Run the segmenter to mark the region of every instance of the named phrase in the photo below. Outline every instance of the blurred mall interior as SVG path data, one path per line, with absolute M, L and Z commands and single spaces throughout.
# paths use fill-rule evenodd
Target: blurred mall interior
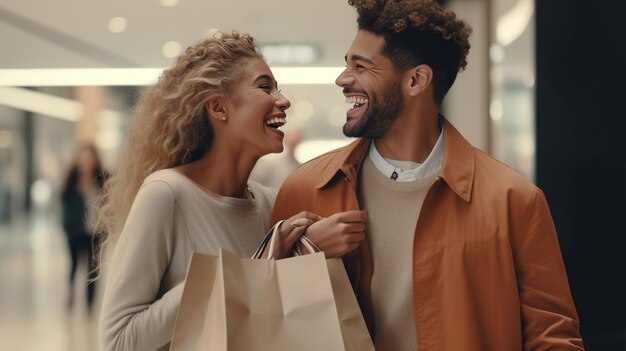
M 334 79 L 344 66 L 344 56 L 356 30 L 355 13 L 346 1 L 233 0 L 197 1 L 193 0 L 77 1 L 0 0 L 0 350 L 97 350 L 96 320 L 102 284 L 96 285 L 95 306 L 90 309 L 86 303 L 87 264 L 79 264 L 74 285 L 69 287 L 70 254 L 61 222 L 60 195 L 78 144 L 86 141 L 95 143 L 107 171 L 115 172 L 117 158 L 121 152 L 138 90 L 152 83 L 186 46 L 217 31 L 236 30 L 253 34 L 292 106 L 288 113 L 289 152 L 262 158 L 253 176 L 264 184 L 278 188 L 281 179 L 297 164 L 350 141 L 341 132 L 347 106 Z M 467 71 L 461 73 L 443 105 L 443 113 L 474 144 L 536 183 L 546 194 L 556 225 L 574 299 L 581 321 L 581 331 L 588 350 L 626 350 L 626 258 L 626 117 L 624 101 L 626 77 L 626 0 L 452 0 L 440 1 L 473 26 Z

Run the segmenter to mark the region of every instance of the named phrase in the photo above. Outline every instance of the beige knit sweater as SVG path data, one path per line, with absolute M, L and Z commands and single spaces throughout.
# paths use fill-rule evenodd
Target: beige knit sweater
M 243 199 L 224 197 L 206 191 L 176 170 L 166 169 L 154 173 L 145 180 L 136 197 L 124 228 L 111 259 L 105 268 L 107 277 L 100 320 L 100 333 L 102 349 L 119 351 L 164 350 L 168 349 L 183 288 L 183 284 L 189 260 L 193 251 L 216 255 L 223 248 L 242 257 L 251 257 L 269 225 L 270 213 L 276 196 L 275 191 L 252 182 L 248 183 L 255 199 Z
M 416 181 L 398 182 L 388 178 L 380 172 L 369 157 L 364 160 L 360 178 L 358 196 L 361 207 L 368 211 L 368 222 L 366 226 L 366 236 L 370 246 L 372 255 L 373 271 L 371 282 L 371 291 L 375 333 L 373 337 L 377 351 L 416 351 L 417 347 L 413 309 L 412 261 L 413 241 L 417 220 L 426 195 L 439 171 Z

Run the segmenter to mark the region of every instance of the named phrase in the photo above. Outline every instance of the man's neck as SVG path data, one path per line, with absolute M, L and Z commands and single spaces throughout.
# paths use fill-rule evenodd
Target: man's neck
M 376 147 L 382 156 L 388 159 L 404 161 L 410 161 L 418 163 L 423 163 L 430 154 L 441 133 L 441 128 L 438 116 L 438 112 L 435 112 L 429 115 L 424 115 L 400 116 L 386 135 L 382 138 L 374 140 Z

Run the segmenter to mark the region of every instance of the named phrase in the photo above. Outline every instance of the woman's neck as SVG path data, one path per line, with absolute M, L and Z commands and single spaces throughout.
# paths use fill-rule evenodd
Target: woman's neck
M 244 153 L 233 150 L 226 145 L 222 146 L 214 144 L 206 154 L 198 160 L 187 164 L 176 167 L 179 171 L 204 188 L 212 192 L 223 196 L 239 198 L 247 198 L 247 184 L 250 174 L 258 159 L 258 158 Z

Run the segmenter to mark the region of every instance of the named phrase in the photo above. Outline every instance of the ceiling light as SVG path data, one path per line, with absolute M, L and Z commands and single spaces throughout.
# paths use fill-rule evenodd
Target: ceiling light
M 77 101 L 27 89 L 12 87 L 0 87 L 0 104 L 25 111 L 57 118 L 71 122 L 77 122 L 82 118 L 84 110 L 83 104 Z M 115 115 L 117 119 L 121 118 L 121 112 L 107 109 L 102 109 L 99 113 L 104 116 L 111 116 Z
M 489 51 L 490 58 L 492 62 L 496 63 L 500 63 L 504 61 L 505 57 L 505 51 L 503 47 L 501 45 L 497 44 L 492 44 Z
M 0 86 L 28 87 L 47 86 L 136 86 L 147 85 L 155 83 L 163 70 L 162 68 L 94 68 L 90 69 L 0 69 Z
M 318 60 L 320 56 L 320 50 L 316 45 L 308 44 L 273 44 L 271 45 L 262 45 L 260 48 L 263 55 L 269 64 L 309 64 Z
M 23 110 L 54 117 L 62 119 L 67 121 L 74 122 L 78 121 L 82 115 L 84 109 L 82 104 L 73 100 L 54 96 L 22 88 L 0 87 L 0 104 Z
M 106 130 L 102 131 L 98 131 L 95 138 L 95 142 L 99 149 L 106 150 L 113 150 L 117 148 L 121 145 L 122 139 L 122 135 L 119 130 Z
M 31 186 L 30 192 L 33 202 L 40 206 L 47 204 L 50 200 L 52 195 L 52 188 L 51 184 L 47 181 L 42 179 L 37 179 Z
M 179 43 L 175 41 L 167 41 L 162 47 L 162 53 L 165 57 L 169 58 L 173 58 L 179 55 L 181 51 L 182 47 L 181 47 L 180 43 Z
M 179 1 L 180 0 L 160 0 L 161 5 L 165 7 L 172 7 L 178 5 Z
M 490 113 L 491 117 L 494 121 L 498 121 L 502 119 L 503 115 L 503 106 L 501 101 L 496 99 L 497 100 L 492 100 L 491 104 L 490 105 Z
M 325 84 L 334 85 L 334 83 L 339 74 L 346 68 L 344 67 L 272 67 L 272 70 L 277 81 L 282 85 L 286 85 L 295 84 L 293 85 Z
M 155 84 L 165 68 L 89 68 L 87 69 L 0 69 L 0 86 L 27 87 L 50 86 L 139 86 Z M 272 71 L 280 85 L 333 85 L 336 78 L 343 71 L 345 67 L 271 67 Z
M 109 25 L 109 27 L 108 25 L 110 31 L 114 33 L 119 33 L 123 32 L 126 28 L 127 26 L 127 22 L 126 18 L 122 17 L 115 17 L 110 20 Z
M 507 46 L 521 36 L 528 26 L 533 16 L 535 9 L 535 2 L 532 0 L 518 0 L 516 4 L 506 13 L 498 19 L 496 27 L 496 37 L 499 44 L 503 46 Z

